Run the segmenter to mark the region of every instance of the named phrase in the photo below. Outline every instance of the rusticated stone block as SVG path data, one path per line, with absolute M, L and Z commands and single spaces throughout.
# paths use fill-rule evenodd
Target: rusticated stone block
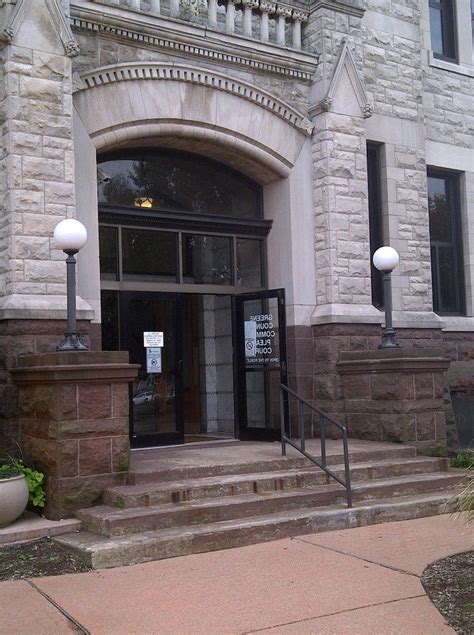
M 342 388 L 346 399 L 362 400 L 371 398 L 371 390 L 370 379 L 368 375 L 355 375 L 347 376 L 347 375 L 341 377 Z
M 128 472 L 130 457 L 130 442 L 128 436 L 123 436 L 121 437 L 116 437 L 112 439 L 112 472 Z
M 415 391 L 417 399 L 422 398 L 431 398 L 435 396 L 434 391 L 434 378 L 433 373 L 419 373 L 415 375 Z
M 81 439 L 79 442 L 79 475 L 83 475 L 106 474 L 112 472 L 112 465 L 111 442 L 110 438 L 92 438 L 88 439 Z
M 79 412 L 78 417 L 81 419 L 100 419 L 112 416 L 112 397 L 110 385 L 103 385 L 85 384 L 79 386 L 78 404 Z
M 436 413 L 432 412 L 428 413 L 418 413 L 416 417 L 417 433 L 417 440 L 423 441 L 436 439 Z
M 130 404 L 129 395 L 129 390 L 128 385 L 116 384 L 112 386 L 112 417 L 127 417 L 128 419 L 129 413 Z
M 413 374 L 399 374 L 395 377 L 390 373 L 385 373 L 375 374 L 375 373 L 370 376 L 371 382 L 371 393 L 373 399 L 390 400 L 410 400 L 414 398 Z

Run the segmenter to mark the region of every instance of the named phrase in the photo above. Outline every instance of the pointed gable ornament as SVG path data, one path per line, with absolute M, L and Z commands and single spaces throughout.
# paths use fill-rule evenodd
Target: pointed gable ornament
M 310 115 L 313 116 L 326 111 L 333 111 L 341 114 L 354 115 L 356 110 L 361 117 L 367 118 L 371 116 L 373 112 L 373 108 L 368 99 L 364 87 L 362 79 L 354 61 L 353 57 L 346 39 L 342 41 L 342 48 L 330 82 L 329 87 L 325 96 L 322 100 L 310 109 Z
M 69 57 L 73 57 L 79 54 L 79 47 L 75 39 L 67 19 L 62 8 L 59 0 L 19 0 L 14 1 L 10 3 L 0 0 L 0 7 L 3 7 L 4 12 L 9 11 L 0 32 L 0 40 L 6 44 L 13 43 L 25 19 L 34 6 L 36 10 L 39 1 L 42 3 L 49 15 L 50 23 L 63 45 L 65 54 Z

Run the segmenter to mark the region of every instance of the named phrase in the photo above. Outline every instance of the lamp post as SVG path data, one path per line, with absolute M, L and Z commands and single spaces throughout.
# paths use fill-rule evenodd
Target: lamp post
M 59 248 L 63 250 L 68 256 L 66 260 L 67 268 L 67 331 L 62 342 L 56 348 L 57 351 L 87 351 L 88 347 L 81 339 L 76 330 L 76 286 L 75 271 L 76 259 L 74 257 L 85 244 L 87 240 L 87 231 L 83 224 L 74 219 L 67 219 L 62 221 L 55 227 L 54 234 L 54 239 Z
M 396 338 L 396 334 L 392 322 L 392 300 L 391 273 L 399 263 L 399 255 L 396 250 L 389 246 L 385 246 L 376 250 L 373 256 L 373 265 L 383 274 L 384 292 L 385 326 L 383 331 L 381 343 L 378 348 L 380 349 L 401 347 Z

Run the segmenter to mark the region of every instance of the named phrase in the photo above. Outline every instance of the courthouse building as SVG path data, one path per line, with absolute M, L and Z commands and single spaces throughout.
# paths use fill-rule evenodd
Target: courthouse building
M 16 439 L 19 427 L 17 391 L 10 372 L 20 355 L 54 351 L 66 327 L 66 257 L 53 241 L 54 227 L 64 218 L 76 218 L 87 227 L 88 242 L 78 255 L 78 318 L 81 333 L 93 350 L 126 350 L 140 369 L 129 396 L 132 446 L 145 446 L 227 438 L 273 438 L 278 428 L 278 382 L 271 370 L 273 361 L 297 393 L 348 423 L 350 435 L 366 439 L 412 442 L 420 446 L 446 443 L 446 419 L 439 416 L 440 400 L 470 426 L 470 398 L 474 398 L 474 63 L 471 0 L 67 0 L 6 0 L 0 3 L 1 82 L 0 369 L 0 433 Z M 377 350 L 384 318 L 381 278 L 371 265 L 371 255 L 382 244 L 397 249 L 401 262 L 393 274 L 394 322 L 403 351 L 435 350 L 450 360 L 448 392 L 431 387 L 428 367 L 416 387 L 424 401 L 423 418 L 412 426 L 412 412 L 381 414 L 365 394 L 368 385 L 363 371 L 345 389 L 359 392 L 361 409 L 345 390 L 340 366 L 343 352 Z M 143 332 L 163 333 L 163 347 L 147 360 Z M 414 387 L 391 381 L 393 394 L 403 400 Z M 262 354 L 266 363 L 252 365 Z

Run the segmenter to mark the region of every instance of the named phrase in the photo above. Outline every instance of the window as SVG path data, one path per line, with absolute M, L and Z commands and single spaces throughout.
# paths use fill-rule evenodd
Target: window
M 433 298 L 433 308 L 436 313 L 459 315 L 464 313 L 464 288 L 462 270 L 462 254 L 461 231 L 459 209 L 459 176 L 453 173 L 444 173 L 436 171 L 428 171 L 428 198 L 430 233 L 431 259 Z
M 429 0 L 431 40 L 431 46 L 434 57 L 451 61 L 456 60 L 456 46 L 455 27 L 454 4 L 453 0 Z
M 380 158 L 381 146 L 377 144 L 367 143 L 367 151 L 368 199 L 370 242 L 372 303 L 375 307 L 380 309 L 384 307 L 383 292 L 383 283 L 382 274 L 374 266 L 372 262 L 372 257 L 375 251 L 383 245 L 382 228 L 382 218 L 380 184 Z
M 102 289 L 115 290 L 128 289 L 139 283 L 141 289 L 154 288 L 155 283 L 210 286 L 218 293 L 225 288 L 234 287 L 234 292 L 244 289 L 259 289 L 265 287 L 265 240 L 272 222 L 262 218 L 261 187 L 244 176 L 208 159 L 186 153 L 147 149 L 142 151 L 129 151 L 106 155 L 99 160 L 98 175 L 100 265 Z

